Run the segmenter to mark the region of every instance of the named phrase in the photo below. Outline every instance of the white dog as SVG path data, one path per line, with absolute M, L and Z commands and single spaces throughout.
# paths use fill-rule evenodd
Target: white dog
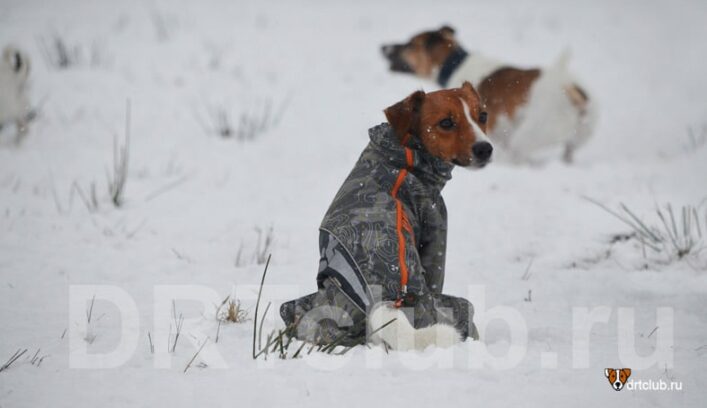
M 30 60 L 26 55 L 17 49 L 11 46 L 4 47 L 0 61 L 0 128 L 11 123 L 15 123 L 18 143 L 26 133 L 28 121 L 32 118 L 33 113 L 30 107 L 29 100 L 27 94 L 27 88 L 30 65 Z

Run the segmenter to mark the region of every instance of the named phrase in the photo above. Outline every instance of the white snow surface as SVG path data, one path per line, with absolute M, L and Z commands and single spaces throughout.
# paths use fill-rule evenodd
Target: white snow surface
M 1 0 L 0 44 L 13 43 L 32 57 L 31 97 L 42 109 L 21 146 L 14 146 L 12 126 L 0 132 L 0 365 L 20 348 L 28 351 L 0 375 L 0 407 L 253 406 L 549 406 L 700 407 L 707 398 L 707 278 L 705 256 L 675 261 L 650 252 L 644 257 L 637 240 L 609 244 L 611 234 L 628 232 L 629 228 L 581 196 L 591 197 L 614 209 L 623 202 L 645 220 L 655 220 L 655 204 L 699 204 L 707 195 L 707 146 L 689 148 L 688 126 L 699 135 L 707 120 L 706 2 L 699 1 L 493 1 L 328 2 L 324 1 L 58 1 Z M 450 214 L 445 293 L 468 297 L 477 308 L 482 342 L 463 342 L 449 349 L 386 353 L 379 347 L 358 347 L 339 357 L 314 352 L 296 360 L 251 359 L 252 322 L 221 325 L 217 344 L 213 303 L 235 294 L 252 316 L 263 266 L 251 260 L 260 230 L 273 229 L 272 259 L 260 311 L 272 301 L 264 331 L 283 327 L 276 310 L 283 301 L 314 291 L 318 259 L 318 226 L 332 198 L 368 141 L 367 129 L 385 120 L 381 110 L 417 89 L 436 90 L 434 84 L 389 72 L 378 47 L 443 24 L 453 25 L 464 47 L 522 66 L 547 65 L 567 46 L 572 50 L 571 68 L 597 102 L 599 121 L 594 137 L 578 153 L 572 167 L 555 161 L 538 168 L 495 163 L 480 171 L 457 169 L 443 193 Z M 284 108 L 281 120 L 253 141 L 228 140 L 203 129 L 208 107 L 226 107 L 236 124 L 242 111 L 258 111 L 270 99 Z M 123 135 L 126 99 L 131 99 L 131 144 L 124 206 L 114 209 L 106 195 L 105 174 L 112 164 L 114 134 Z M 632 380 L 680 380 L 683 391 L 612 390 L 603 374 L 605 368 L 633 368 Z M 61 71 L 46 64 L 39 44 L 56 34 L 81 53 L 77 64 Z M 186 320 L 175 353 L 165 354 L 172 297 L 188 297 L 175 303 Z M 593 325 L 583 355 L 576 315 L 584 308 L 607 312 L 607 322 Z M 82 368 L 82 350 L 88 349 L 88 359 L 110 352 L 123 342 L 126 358 L 113 368 Z M 91 213 L 71 188 L 75 182 L 86 193 L 95 182 L 100 208 Z M 483 322 L 483 310 L 516 312 L 515 337 L 503 321 Z M 647 359 L 669 335 L 669 349 L 648 364 L 620 352 L 621 341 Z M 85 333 L 85 300 L 79 294 L 97 294 L 89 333 Z M 119 307 L 101 297 L 110 289 L 129 298 Z M 658 325 L 659 307 L 672 310 L 672 320 Z M 206 345 L 185 374 L 184 368 L 207 336 Z M 504 366 L 502 356 L 520 351 L 518 360 Z M 156 354 L 149 352 L 148 332 L 155 342 Z M 38 348 L 42 364 L 30 361 Z M 498 359 L 482 358 L 485 349 Z

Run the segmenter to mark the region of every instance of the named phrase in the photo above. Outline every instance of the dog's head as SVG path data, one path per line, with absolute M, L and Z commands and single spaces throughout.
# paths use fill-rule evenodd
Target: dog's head
M 487 113 L 483 111 L 479 95 L 468 81 L 462 87 L 431 92 L 418 91 L 384 110 L 385 115 L 400 141 L 404 143 L 410 136 L 415 137 L 430 154 L 443 160 L 460 166 L 482 168 L 490 161 L 493 148 L 485 133 Z
M 623 388 L 631 374 L 631 369 L 627 368 L 617 369 L 609 368 L 605 368 L 605 374 L 611 386 L 617 391 L 619 391 Z
M 18 49 L 11 46 L 6 46 L 3 50 L 2 57 L 0 64 L 2 65 L 2 69 L 7 72 L 11 72 L 14 78 L 16 78 L 18 84 L 24 84 L 29 76 L 30 64 L 29 57 Z
M 384 56 L 389 62 L 391 71 L 411 73 L 424 78 L 431 78 L 434 74 L 442 65 L 451 52 L 457 45 L 454 35 L 456 30 L 448 26 L 444 26 L 436 30 L 422 32 L 412 37 L 408 42 L 401 44 L 388 44 L 381 47 L 382 52 Z

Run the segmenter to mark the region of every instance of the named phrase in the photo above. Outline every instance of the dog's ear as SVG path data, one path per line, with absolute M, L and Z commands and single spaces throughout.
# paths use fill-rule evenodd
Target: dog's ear
M 612 371 L 614 370 L 610 368 L 605 368 L 604 373 L 607 378 L 609 378 L 610 374 L 611 370 Z
M 455 29 L 450 26 L 447 25 L 443 25 L 438 31 L 439 33 L 448 38 L 453 38 L 455 34 Z
M 418 134 L 420 111 L 423 102 L 425 98 L 425 92 L 420 90 L 413 93 L 403 100 L 385 109 L 384 113 L 389 123 L 395 132 L 401 142 L 409 133 Z
M 469 98 L 469 102 L 470 102 L 475 105 L 477 104 L 481 104 L 481 99 L 479 95 L 473 86 L 469 81 L 464 81 L 461 88 L 464 94 Z
M 625 368 L 621 369 L 621 371 L 624 375 L 625 374 L 627 380 L 631 375 L 631 369 L 629 368 Z
M 482 130 L 486 132 L 488 120 L 488 114 L 485 110 L 485 105 L 483 104 L 480 96 L 470 82 L 466 81 L 462 84 L 461 90 L 464 97 L 466 101 L 470 108 L 478 106 L 480 111 L 478 118 L 478 123 Z

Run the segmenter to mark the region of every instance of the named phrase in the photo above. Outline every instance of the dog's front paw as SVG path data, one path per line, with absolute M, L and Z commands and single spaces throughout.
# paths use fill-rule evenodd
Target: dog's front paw
M 370 335 L 369 340 L 375 344 L 385 344 L 393 349 L 402 351 L 411 350 L 422 350 L 432 345 L 445 348 L 461 342 L 461 335 L 454 327 L 446 324 L 439 323 L 423 328 L 415 329 L 401 309 L 394 307 L 393 302 L 382 302 L 377 305 L 369 315 L 368 322 Z

